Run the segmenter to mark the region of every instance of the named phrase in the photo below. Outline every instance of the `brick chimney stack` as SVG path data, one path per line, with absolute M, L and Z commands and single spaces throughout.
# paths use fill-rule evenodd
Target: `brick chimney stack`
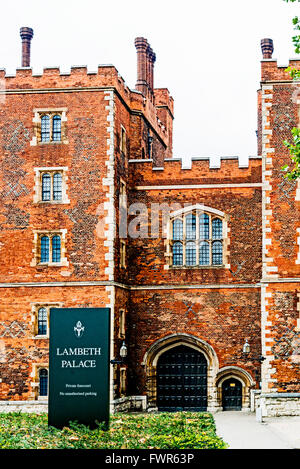
M 274 49 L 273 44 L 273 40 L 268 38 L 265 38 L 261 40 L 261 48 L 263 56 L 263 59 L 271 59 L 272 57 L 273 51 Z
M 154 70 L 154 64 L 156 57 L 154 53 L 147 40 L 143 37 L 139 37 L 135 39 L 135 45 L 137 52 L 137 78 L 136 89 L 141 92 L 145 96 L 149 96 L 153 97 Z
M 32 29 L 28 27 L 24 27 L 20 28 L 20 34 L 22 41 L 22 67 L 30 67 L 30 52 L 31 42 L 33 35 L 33 29 Z
M 149 86 L 152 93 L 153 93 L 154 85 L 154 64 L 156 60 L 156 56 L 151 47 L 149 47 L 148 52 L 149 70 Z

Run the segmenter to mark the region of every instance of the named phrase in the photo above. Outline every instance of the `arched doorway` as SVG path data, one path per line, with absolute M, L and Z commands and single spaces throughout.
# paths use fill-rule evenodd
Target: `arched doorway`
M 242 409 L 242 382 L 237 379 L 231 377 L 222 382 L 222 405 L 224 411 L 232 410 L 239 411 Z
M 183 345 L 179 345 L 169 349 L 160 355 L 157 362 L 157 406 L 159 411 L 179 411 L 183 410 L 196 411 L 207 411 L 207 362 L 205 356 L 194 348 Z

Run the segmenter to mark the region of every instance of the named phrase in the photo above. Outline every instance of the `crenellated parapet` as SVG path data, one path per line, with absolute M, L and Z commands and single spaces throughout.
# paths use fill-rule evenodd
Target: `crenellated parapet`
M 220 157 L 219 161 L 215 162 L 208 157 L 204 157 L 192 158 L 191 165 L 187 167 L 183 165 L 183 160 L 179 158 L 172 158 L 164 160 L 163 166 L 158 167 L 153 165 L 153 160 L 129 160 L 129 166 L 131 183 L 132 187 L 144 185 L 148 188 L 161 185 L 170 185 L 182 186 L 187 184 L 192 185 L 219 184 L 223 185 L 234 184 L 257 184 L 257 187 L 261 187 L 262 177 L 261 173 L 262 167 L 262 161 L 260 156 L 254 156 L 248 158 L 248 163 L 241 163 L 238 157 Z

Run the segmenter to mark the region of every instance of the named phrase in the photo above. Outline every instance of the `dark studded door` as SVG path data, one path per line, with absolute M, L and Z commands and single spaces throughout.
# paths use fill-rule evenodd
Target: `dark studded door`
M 222 403 L 224 411 L 229 410 L 242 410 L 242 385 L 240 381 L 234 378 L 230 378 L 223 382 L 222 389 Z
M 190 347 L 181 345 L 168 350 L 159 357 L 157 367 L 157 402 L 158 410 L 163 411 L 179 411 L 183 410 L 190 411 L 206 411 L 207 407 L 207 362 L 203 354 Z

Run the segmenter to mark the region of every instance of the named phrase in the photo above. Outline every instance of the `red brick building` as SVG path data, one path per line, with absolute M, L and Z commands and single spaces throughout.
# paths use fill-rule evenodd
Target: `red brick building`
M 47 385 L 50 308 L 57 305 L 65 307 L 109 307 L 111 311 L 111 357 L 117 357 L 123 341 L 128 347 L 128 357 L 123 365 L 111 365 L 111 402 L 116 406 L 129 406 L 142 400 L 147 408 L 199 410 L 255 410 L 259 404 L 265 415 L 300 413 L 299 304 L 299 187 L 284 178 L 280 169 L 289 156 L 282 140 L 290 138 L 290 128 L 299 125 L 300 88 L 272 58 L 271 40 L 262 42 L 263 51 L 261 88 L 258 92 L 258 156 L 249 158 L 248 165 L 241 165 L 238 158 L 222 158 L 214 166 L 208 158 L 193 158 L 190 169 L 172 155 L 173 100 L 167 88 L 158 89 L 153 86 L 155 55 L 146 39 L 137 37 L 137 82 L 135 90 L 129 89 L 114 66 L 100 66 L 94 74 L 83 67 L 72 67 L 70 74 L 62 74 L 58 68 L 45 68 L 41 75 L 34 75 L 30 66 L 30 43 L 34 31 L 22 27 L 22 66 L 13 77 L 1 70 L 0 123 L 1 160 L 0 171 L 0 293 L 0 402 L 40 402 L 47 398 Z

